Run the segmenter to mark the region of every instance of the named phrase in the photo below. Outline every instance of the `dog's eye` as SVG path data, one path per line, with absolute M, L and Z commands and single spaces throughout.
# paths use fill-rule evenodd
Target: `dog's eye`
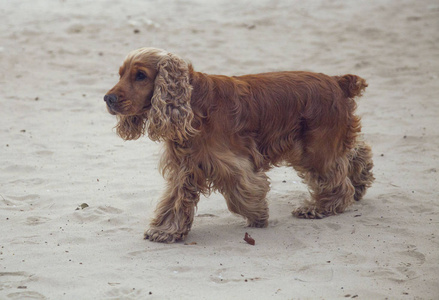
M 147 76 L 146 75 L 146 74 L 140 71 L 139 70 L 136 74 L 135 79 L 137 81 L 141 81 L 145 80 Z

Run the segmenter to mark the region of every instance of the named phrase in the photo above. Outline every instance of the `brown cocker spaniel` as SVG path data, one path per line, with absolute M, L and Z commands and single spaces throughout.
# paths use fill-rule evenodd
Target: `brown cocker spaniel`
M 142 48 L 129 53 L 119 71 L 120 80 L 104 97 L 109 112 L 117 117 L 117 134 L 125 140 L 139 139 L 146 131 L 151 140 L 165 142 L 165 151 L 160 164 L 161 170 L 167 181 L 167 187 L 144 238 L 154 241 L 170 243 L 185 239 L 192 226 L 195 210 L 201 193 L 207 195 L 213 190 L 221 192 L 227 203 L 229 210 L 244 217 L 249 227 L 265 227 L 268 223 L 269 212 L 266 197 L 270 184 L 266 172 L 274 166 L 285 165 L 293 167 L 308 186 L 312 199 L 293 211 L 293 215 L 303 218 L 320 218 L 341 213 L 356 200 L 360 200 L 374 180 L 371 170 L 373 166 L 371 149 L 360 137 L 361 128 L 360 119 L 355 113 L 356 107 L 355 97 L 360 95 L 367 85 L 364 79 L 354 75 L 334 76 L 308 72 L 278 72 L 239 76 L 210 75 L 194 71 L 192 65 L 173 54 L 154 48 Z

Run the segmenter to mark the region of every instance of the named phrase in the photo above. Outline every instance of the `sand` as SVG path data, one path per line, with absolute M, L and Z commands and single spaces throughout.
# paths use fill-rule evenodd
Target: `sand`
M 4 1 L 0 5 L 0 251 L 0 299 L 387 299 L 439 299 L 439 174 L 439 3 L 435 1 L 196 1 L 102 1 L 40 0 Z M 362 116 L 364 137 L 373 145 L 376 181 L 363 200 L 340 215 L 320 220 L 304 220 L 293 218 L 290 212 L 309 196 L 307 189 L 291 169 L 277 168 L 270 171 L 270 227 L 263 229 L 246 228 L 243 219 L 228 212 L 224 199 L 219 193 L 201 199 L 193 227 L 185 243 L 159 244 L 143 240 L 143 235 L 165 184 L 157 169 L 162 146 L 145 138 L 125 143 L 114 132 L 116 121 L 106 110 L 102 97 L 118 80 L 117 70 L 128 51 L 144 46 L 163 48 L 190 60 L 199 72 L 232 75 L 281 70 L 307 70 L 336 75 L 351 73 L 367 78 L 370 87 L 359 101 L 358 113 Z M 243 240 L 246 231 L 256 240 L 254 247 Z

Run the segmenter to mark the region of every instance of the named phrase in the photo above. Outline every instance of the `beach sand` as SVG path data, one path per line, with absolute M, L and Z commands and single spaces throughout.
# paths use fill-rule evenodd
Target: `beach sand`
M 200 1 L 117 1 L 24 0 L 2 2 L 0 6 L 0 224 L 0 299 L 384 299 L 439 299 L 439 3 L 435 1 Z M 285 70 L 304 70 L 336 75 L 351 73 L 367 79 L 369 86 L 358 103 L 365 139 L 373 146 L 376 181 L 363 200 L 350 207 L 345 213 L 320 220 L 295 219 L 290 212 L 310 196 L 293 169 L 281 167 L 268 172 L 271 179 L 269 227 L 262 229 L 246 228 L 244 219 L 229 212 L 221 194 L 201 198 L 193 227 L 185 243 L 159 244 L 144 240 L 143 236 L 165 184 L 157 169 L 162 146 L 144 137 L 136 141 L 124 142 L 115 133 L 116 118 L 107 113 L 103 96 L 118 80 L 118 69 L 128 51 L 145 46 L 163 48 L 191 61 L 197 71 L 215 74 L 235 75 Z M 246 231 L 256 240 L 254 247 L 243 240 Z

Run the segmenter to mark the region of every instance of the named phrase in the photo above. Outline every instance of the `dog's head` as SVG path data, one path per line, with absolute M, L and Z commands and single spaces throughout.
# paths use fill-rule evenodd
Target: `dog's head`
M 150 48 L 142 48 L 129 53 L 119 70 L 120 80 L 104 97 L 109 113 L 116 115 L 118 119 L 117 132 L 125 140 L 136 139 L 145 133 L 145 128 L 150 138 L 155 141 L 164 140 L 171 140 L 181 143 L 189 137 L 195 134 L 196 130 L 192 126 L 193 114 L 190 104 L 192 88 L 189 82 L 189 67 L 187 63 L 177 56 L 160 49 Z

